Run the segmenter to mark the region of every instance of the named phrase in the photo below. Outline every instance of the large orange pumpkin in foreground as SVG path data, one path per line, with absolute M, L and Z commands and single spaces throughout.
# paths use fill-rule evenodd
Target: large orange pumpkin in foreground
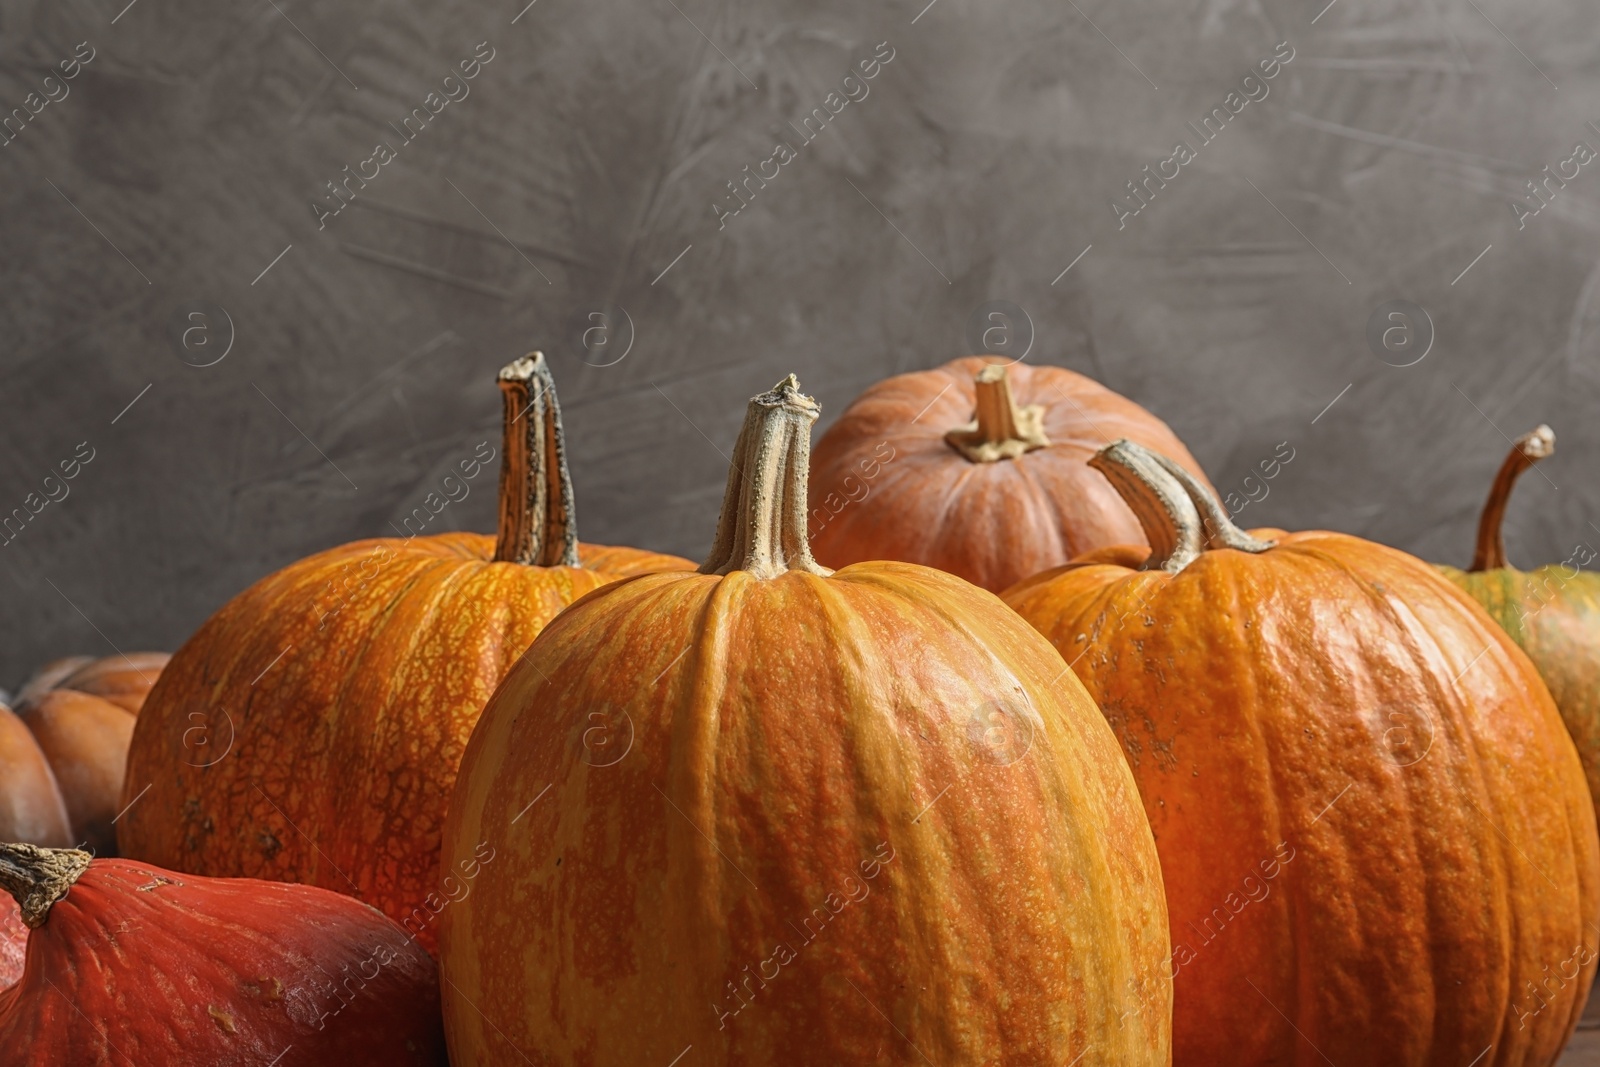
M 1203 479 L 1199 466 L 1165 424 L 1143 408 L 1086 377 L 1060 367 L 1027 365 L 983 356 L 958 359 L 932 370 L 900 375 L 873 385 L 852 403 L 819 441 L 810 492 L 810 532 L 816 557 L 831 567 L 884 558 L 940 568 L 995 592 L 1088 550 L 1143 540 L 1139 523 L 1107 481 L 1086 462 L 1098 448 L 1118 437 L 1128 437 L 1174 457 Z
M 490 702 L 465 755 L 446 834 L 446 862 L 493 847 L 471 893 L 445 911 L 441 951 L 447 1028 L 454 1067 L 511 1063 L 749 1067 L 857 1064 L 1167 1065 L 1170 1000 L 1165 915 L 1150 833 L 1115 738 L 1057 654 L 992 595 L 942 572 L 903 563 L 868 563 L 833 572 L 814 564 L 805 545 L 805 484 L 815 403 L 791 379 L 752 401 L 734 459 L 713 552 L 698 574 L 660 574 L 623 581 L 587 597 L 550 624 Z
M 553 615 L 583 594 L 623 575 L 693 565 L 674 556 L 578 544 L 559 412 L 546 362 L 538 352 L 500 371 L 506 411 L 498 538 L 462 533 L 357 542 L 314 555 L 260 581 L 225 605 L 177 652 L 143 708 L 133 739 L 118 835 L 123 854 L 192 873 L 304 882 L 355 895 L 399 921 L 430 950 L 436 943 L 436 916 L 462 884 L 458 870 L 439 871 L 439 837 L 459 758 L 483 704 L 505 673 Z
M 1441 565 L 1440 571 L 1477 600 L 1531 658 L 1551 692 L 1582 761 L 1592 796 L 1600 800 L 1600 576 L 1588 569 L 1596 560 L 1595 550 L 1580 542 L 1566 561 L 1524 572 L 1508 563 L 1501 525 L 1516 477 L 1555 451 L 1555 436 L 1548 426 L 1541 426 L 1515 441 L 1492 486 L 1481 516 L 1473 562 L 1467 571 Z
M 1450 1066 L 1552 1065 L 1574 1028 L 1594 974 L 1600 891 L 1600 845 L 1581 767 L 1552 701 L 1528 659 L 1484 613 L 1427 565 L 1398 551 L 1335 532 L 1243 533 L 1200 485 L 1172 477 L 1181 468 L 1121 441 L 1096 459 L 1140 515 L 1155 549 L 1139 570 L 1128 552 L 1106 553 L 1023 582 L 1005 598 L 1067 657 L 1113 725 L 1137 780 L 1160 852 L 1172 925 L 1175 1065 L 1333 1064 Z

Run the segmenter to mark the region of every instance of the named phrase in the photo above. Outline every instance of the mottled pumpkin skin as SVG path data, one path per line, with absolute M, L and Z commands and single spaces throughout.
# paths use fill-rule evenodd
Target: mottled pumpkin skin
M 1600 894 L 1600 844 L 1579 761 L 1552 701 L 1526 656 L 1462 593 L 1425 564 L 1394 550 L 1333 532 L 1272 533 L 1279 545 L 1260 555 L 1225 549 L 1208 551 L 1175 576 L 1098 561 L 1042 574 L 1007 592 L 1005 599 L 1056 644 L 1100 704 L 1128 755 L 1160 852 L 1172 920 L 1175 1065 L 1355 1064 L 1370 1065 L 1546 1065 L 1554 1063 L 1576 1022 L 1593 979 Z
M 463 748 L 487 696 L 546 623 L 578 597 L 625 574 L 691 566 L 686 560 L 625 548 L 580 545 L 581 568 L 542 568 L 492 561 L 494 539 L 469 533 L 424 538 L 370 540 L 319 553 L 262 580 L 219 610 L 174 656 L 140 712 L 131 747 L 123 803 L 133 805 L 116 825 L 121 853 L 186 872 L 302 882 L 356 895 L 401 923 L 432 951 L 442 892 L 437 868 L 441 826 Z
M 306 887 L 246 880 L 196 878 L 125 860 L 95 860 L 28 938 L 25 972 L 17 983 L 0 992 L 0 1045 L 7 1067 L 74 1067 L 119 1064 L 208 1067 L 220 1064 L 254 1064 L 284 1067 L 446 1067 L 438 1009 L 438 978 L 432 960 L 397 927 L 371 908 L 344 896 Z
M 1530 657 L 1548 687 L 1579 753 L 1592 797 L 1600 799 L 1600 576 L 1558 563 L 1527 572 L 1508 567 L 1472 573 L 1445 566 L 1438 569 L 1480 603 Z
M 0 990 L 14 983 L 22 976 L 29 930 L 22 921 L 19 906 L 9 894 L 0 893 Z
M 521 1062 L 508 1041 L 536 1065 L 667 1065 L 690 1044 L 696 1065 L 803 1067 L 846 1064 L 1166 1065 L 1170 1058 L 1166 923 L 1156 856 L 1130 775 L 1105 722 L 1055 652 L 990 594 L 928 568 L 875 562 L 832 575 L 655 575 L 613 585 L 558 617 L 494 696 L 469 746 L 450 812 L 445 859 L 468 856 L 485 841 L 497 851 L 463 900 L 445 909 L 441 956 L 454 1067 Z
M 1166 425 L 1143 408 L 1086 377 L 1060 367 L 1014 364 L 1006 371 L 1018 406 L 1042 405 L 1043 426 L 1051 444 L 1013 459 L 973 463 L 946 443 L 944 433 L 972 419 L 975 400 L 974 376 L 995 357 L 968 357 L 925 371 L 896 376 L 871 386 L 844 411 L 814 447 L 809 492 L 811 547 L 818 561 L 834 568 L 869 560 L 901 560 L 941 569 L 995 592 L 1085 552 L 1110 545 L 1144 543 L 1144 534 L 1132 512 L 1088 459 L 1108 442 L 1123 436 L 1175 459 L 1204 481 L 1200 466 Z

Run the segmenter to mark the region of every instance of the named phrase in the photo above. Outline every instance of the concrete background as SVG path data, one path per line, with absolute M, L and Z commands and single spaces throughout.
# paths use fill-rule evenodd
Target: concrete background
M 498 426 L 497 367 L 534 346 L 552 357 L 573 443 L 582 537 L 700 555 L 707 549 L 744 400 L 794 369 L 830 417 L 871 380 L 964 355 L 968 318 L 987 301 L 1013 302 L 1033 325 L 1032 359 L 1087 372 L 1165 417 L 1226 492 L 1286 440 L 1296 456 L 1240 518 L 1249 524 L 1340 528 L 1458 564 L 1468 560 L 1476 510 L 1510 437 L 1547 420 L 1560 450 L 1521 486 L 1508 523 L 1513 558 L 1529 564 L 1564 558 L 1580 540 L 1600 546 L 1594 417 L 1600 374 L 1600 165 L 1589 165 L 1520 231 L 1509 200 L 1581 140 L 1600 148 L 1600 8 L 1579 0 L 1288 0 L 784 2 L 307 0 L 8 0 L 0 6 L 0 109 L 10 112 L 83 40 L 95 56 L 0 154 L 0 329 L 7 416 L 0 424 L 0 512 L 10 511 L 84 441 L 95 458 L 0 554 L 9 610 L 0 623 L 0 681 L 14 684 L 39 660 L 71 652 L 174 647 L 227 597 L 274 567 L 339 541 L 385 533 Z M 1121 231 L 1110 199 L 1158 159 L 1284 40 L 1296 58 Z M 850 72 L 886 40 L 895 58 L 721 231 L 713 205 Z M 322 230 L 310 205 L 391 130 L 484 41 L 494 59 Z M 1437 336 L 1425 359 L 1404 369 L 1378 360 L 1363 337 L 1374 308 L 1401 298 L 1426 308 Z M 491 528 L 493 471 L 434 527 Z M 219 363 L 229 330 L 212 310 L 186 350 L 169 337 L 169 321 L 201 301 L 226 310 L 233 338 Z M 634 334 L 624 359 L 626 325 L 581 341 L 590 313 L 621 306 Z

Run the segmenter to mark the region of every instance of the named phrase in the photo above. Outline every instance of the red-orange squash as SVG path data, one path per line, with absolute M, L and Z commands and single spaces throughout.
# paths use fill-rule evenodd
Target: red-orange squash
M 123 859 L 93 859 L 85 852 L 0 843 L 0 886 L 15 899 L 29 928 L 23 973 L 0 993 L 0 1056 L 9 1067 L 77 1067 L 119 1064 L 208 1067 L 219 1064 L 256 1064 L 283 1067 L 445 1067 L 436 969 L 427 954 L 381 913 L 345 896 L 309 887 L 249 880 L 194 877 Z
M 1140 525 L 1114 490 L 1087 461 L 1100 446 L 1125 436 L 1176 458 L 1203 480 L 1200 468 L 1165 423 L 1136 404 L 1084 376 L 1059 367 L 1027 365 L 981 356 L 958 359 L 932 370 L 900 375 L 873 385 L 855 400 L 819 440 L 810 492 L 809 530 L 816 558 L 830 567 L 877 559 L 899 560 L 940 568 L 997 593 L 1024 578 L 1096 548 L 1142 541 Z
M 1160 851 L 1171 921 L 1175 977 L 1174 1063 L 1182 1067 L 1220 1064 L 1523 1065 L 1553 1065 L 1576 1022 L 1594 975 L 1600 890 L 1600 844 L 1578 757 L 1532 664 L 1475 604 L 1427 565 L 1399 551 L 1335 532 L 1240 532 L 1211 494 L 1169 461 L 1124 440 L 1095 459 L 1141 517 L 1154 550 L 1140 569 L 1112 552 L 1039 575 L 1006 592 L 1005 600 L 1055 644 L 1099 703 L 1127 753 Z
M 355 895 L 379 908 L 432 949 L 440 910 L 459 880 L 455 871 L 439 869 L 439 834 L 462 750 L 487 697 L 547 622 L 579 596 L 628 574 L 693 566 L 685 560 L 640 550 L 578 544 L 559 410 L 546 361 L 537 352 L 499 372 L 505 405 L 499 538 L 461 533 L 363 541 L 322 552 L 263 579 L 222 607 L 175 655 L 141 712 L 131 746 L 118 837 L 123 853 L 181 871 L 304 882 Z M 451 476 L 444 487 L 456 500 L 466 481 Z M 475 460 L 461 463 L 465 479 L 477 473 Z
M 1110 730 L 1057 654 L 992 595 L 940 571 L 903 563 L 866 563 L 830 573 L 805 548 L 805 483 L 816 404 L 791 379 L 752 401 L 733 461 L 715 545 L 701 572 L 636 577 L 595 592 L 552 622 L 491 700 L 464 756 L 446 831 L 446 861 L 494 848 L 470 892 L 444 912 L 441 954 L 447 1027 L 454 1067 L 521 1062 L 609 1065 L 692 1063 L 734 1067 L 862 1064 L 1167 1065 L 1169 1053 L 1166 925 L 1156 858 L 1132 782 Z
M 1491 488 L 1480 519 L 1473 562 L 1467 571 L 1443 565 L 1438 569 L 1481 604 L 1531 658 L 1550 691 L 1581 758 L 1592 797 L 1600 801 L 1600 577 L 1593 569 L 1597 553 L 1585 542 L 1579 542 L 1565 561 L 1522 572 L 1508 563 L 1501 527 L 1511 490 L 1519 475 L 1555 451 L 1555 436 L 1548 426 L 1542 425 L 1515 441 Z

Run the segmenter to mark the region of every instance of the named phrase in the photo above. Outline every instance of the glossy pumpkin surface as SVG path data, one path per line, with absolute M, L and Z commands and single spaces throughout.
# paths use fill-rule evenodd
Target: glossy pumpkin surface
M 1195 551 L 1186 566 L 1131 570 L 1129 560 L 1084 562 L 1041 574 L 1007 592 L 1004 599 L 1054 643 L 1101 706 L 1119 739 L 1138 783 L 1161 857 L 1171 920 L 1175 977 L 1174 1064 L 1194 1064 L 1553 1064 L 1573 1029 L 1593 978 L 1600 893 L 1600 851 L 1581 767 L 1552 702 L 1527 657 L 1468 599 L 1426 565 L 1400 552 L 1339 533 L 1276 533 L 1276 544 Z M 1227 524 L 1213 498 L 1210 519 Z
M 438 1010 L 438 978 L 432 960 L 404 932 L 373 909 L 342 895 L 308 887 L 238 879 L 207 879 L 125 860 L 89 860 L 86 853 L 60 849 L 52 859 L 70 856 L 79 870 L 53 874 L 45 897 L 56 897 L 27 936 L 25 969 L 17 982 L 0 991 L 0 1047 L 9 1066 L 46 1067 L 128 1063 L 188 1067 L 249 1063 L 304 1067 L 442 1067 L 446 1063 Z M 0 846 L 0 884 L 12 886 L 31 857 L 13 846 Z
M 1128 771 L 1103 719 L 1052 649 L 991 595 L 945 573 L 902 563 L 868 563 L 829 573 L 804 552 L 804 446 L 816 405 L 789 382 L 752 402 L 712 558 L 698 574 L 658 574 L 617 583 L 582 600 L 548 627 L 488 705 L 463 762 L 446 835 L 446 860 L 490 843 L 500 858 L 484 866 L 470 894 L 443 913 L 447 1030 L 456 1067 L 512 1062 L 515 1048 L 547 1063 L 667 1064 L 691 1045 L 697 1064 L 801 1066 L 868 1063 L 1167 1064 L 1169 996 L 1165 916 L 1155 855 Z
M 1522 572 L 1508 563 L 1500 526 L 1514 481 L 1525 470 L 1554 451 L 1555 439 L 1548 427 L 1541 426 L 1516 441 L 1489 494 L 1481 520 L 1474 562 L 1468 571 L 1441 565 L 1439 570 L 1476 600 L 1532 660 L 1552 695 L 1581 758 L 1591 794 L 1600 804 L 1600 577 L 1592 569 L 1597 553 L 1585 543 L 1579 543 L 1565 561 Z
M 197 873 L 303 882 L 355 895 L 379 908 L 432 949 L 437 937 L 440 832 L 462 750 L 489 694 L 549 620 L 583 594 L 626 575 L 692 565 L 687 560 L 638 550 L 576 544 L 563 462 L 534 437 L 532 482 L 559 469 L 561 482 L 540 501 L 552 535 L 558 520 L 568 537 L 546 539 L 548 566 L 505 559 L 494 537 L 458 533 L 356 542 L 314 555 L 259 581 L 218 611 L 175 655 L 139 716 L 128 764 L 124 803 L 133 805 L 117 825 L 122 854 Z M 524 479 L 502 475 L 502 503 L 525 518 Z M 522 394 L 508 406 L 507 439 L 516 448 L 522 431 L 511 415 L 537 407 Z M 547 422 L 557 420 L 552 393 L 543 392 Z
M 961 358 L 931 370 L 900 375 L 872 385 L 842 413 L 818 442 L 810 490 L 809 521 L 813 550 L 820 562 L 834 567 L 874 559 L 900 560 L 940 568 L 997 593 L 1024 578 L 1096 548 L 1144 540 L 1138 521 L 1105 479 L 1086 463 L 1098 448 L 1121 436 L 1133 439 L 1174 457 L 1203 479 L 1201 469 L 1166 424 L 1136 404 L 1080 374 L 1055 366 L 1001 363 L 996 356 Z M 961 450 L 958 428 L 997 439 L 992 448 Z M 991 382 L 977 381 L 987 368 L 1004 371 Z M 992 405 L 997 429 L 988 430 L 986 409 Z

